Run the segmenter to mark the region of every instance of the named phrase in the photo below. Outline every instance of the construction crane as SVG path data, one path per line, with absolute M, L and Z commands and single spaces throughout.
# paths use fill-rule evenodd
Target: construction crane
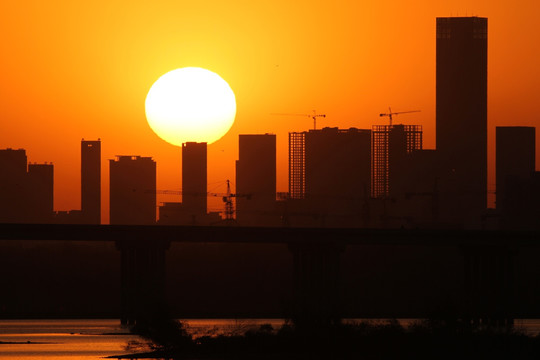
M 296 116 L 309 117 L 313 119 L 314 123 L 314 130 L 316 130 L 316 119 L 319 117 L 324 118 L 327 116 L 324 114 L 317 114 L 315 109 L 314 111 L 313 109 L 313 114 L 303 114 L 283 113 L 273 113 L 270 115 L 285 116 Z
M 215 194 L 209 193 L 209 195 L 216 196 L 222 196 L 222 199 L 225 205 L 225 221 L 229 221 L 233 220 L 234 210 L 232 198 L 237 196 L 237 194 L 235 194 L 231 193 L 230 186 L 230 181 L 226 179 L 227 189 L 225 194 Z
M 392 126 L 392 116 L 401 114 L 410 113 L 420 112 L 420 110 L 407 111 L 401 112 L 392 112 L 391 108 L 389 106 L 389 112 L 387 113 L 383 113 L 379 114 L 380 117 L 384 117 L 385 116 L 389 117 L 389 125 Z
M 222 201 L 224 202 L 225 206 L 225 212 L 224 210 L 226 220 L 233 220 L 234 211 L 233 202 L 233 198 L 244 197 L 250 199 L 252 194 L 236 194 L 231 192 L 230 185 L 230 181 L 226 180 L 227 189 L 225 193 L 215 193 L 211 192 L 203 193 L 185 193 L 181 191 L 177 190 L 156 190 L 155 192 L 156 194 L 175 195 L 179 195 L 186 194 L 198 196 L 218 197 L 222 197 Z M 146 192 L 154 192 L 150 190 Z

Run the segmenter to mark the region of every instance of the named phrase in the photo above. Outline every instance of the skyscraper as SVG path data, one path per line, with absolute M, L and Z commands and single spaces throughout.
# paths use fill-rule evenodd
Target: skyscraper
M 540 196 L 540 178 L 539 173 L 535 173 L 535 127 L 496 127 L 496 205 L 500 218 L 500 229 L 539 229 L 538 221 L 540 210 L 539 200 Z
M 110 224 L 117 224 L 132 225 L 143 224 L 155 224 L 156 220 L 156 164 L 151 157 L 131 156 L 118 156 L 110 161 Z
M 270 226 L 279 224 L 279 218 L 275 212 L 276 190 L 276 135 L 270 134 L 258 134 L 254 135 L 239 135 L 239 159 L 236 163 L 236 191 L 237 195 L 236 202 L 237 216 L 236 218 L 239 224 L 245 226 Z
M 54 198 L 54 168 L 52 163 L 40 164 L 27 164 L 26 150 L 22 149 L 13 150 L 15 149 L 0 149 L 0 222 L 21 223 L 48 223 L 53 222 L 54 218 L 53 202 Z
M 207 143 L 186 142 L 182 146 L 182 202 L 184 211 L 195 217 L 204 217 L 207 213 Z
M 445 190 L 443 209 L 448 209 L 447 217 L 464 224 L 477 224 L 487 205 L 487 18 L 473 17 L 445 17 L 436 19 L 436 144 L 445 174 L 442 183 Z
M 82 222 L 90 224 L 100 224 L 101 220 L 101 193 L 100 189 L 101 183 L 101 166 L 100 162 L 101 156 L 101 141 L 85 141 L 84 138 L 81 142 L 81 202 Z
M 28 221 L 34 223 L 52 223 L 54 212 L 53 205 L 54 191 L 53 193 L 54 183 L 54 169 L 53 164 L 28 164 L 28 190 L 27 194 L 28 198 L 27 205 L 28 203 L 27 210 Z
M 0 222 L 21 222 L 25 221 L 26 212 L 27 172 L 27 158 L 25 149 L 13 149 L 9 148 L 0 150 Z
M 310 212 L 317 218 L 319 226 L 359 226 L 362 216 L 362 208 L 369 197 L 370 191 L 370 158 L 371 130 L 351 128 L 347 129 L 327 128 L 320 130 L 312 130 L 300 133 L 289 133 L 289 180 L 290 198 L 295 199 L 305 199 L 306 208 L 305 212 Z
M 504 208 L 504 200 L 506 196 L 506 190 L 507 182 L 521 182 L 530 180 L 531 177 L 535 170 L 535 127 L 496 127 L 496 204 L 498 209 Z

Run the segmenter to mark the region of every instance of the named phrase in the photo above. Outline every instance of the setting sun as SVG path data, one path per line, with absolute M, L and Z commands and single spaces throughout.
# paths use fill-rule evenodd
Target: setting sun
M 0 326 L 0 360 L 180 358 L 223 359 L 361 358 L 540 359 L 540 118 L 536 108 L 540 98 L 540 0 L 466 0 L 266 1 L 0 0 L 0 267 Z
M 235 96 L 229 85 L 218 75 L 208 70 L 195 67 L 187 67 L 168 72 L 159 78 L 152 86 L 147 95 L 145 105 L 148 123 L 155 133 L 164 140 L 174 145 L 180 145 L 187 141 L 213 143 L 227 133 L 234 121 L 236 113 L 236 105 Z

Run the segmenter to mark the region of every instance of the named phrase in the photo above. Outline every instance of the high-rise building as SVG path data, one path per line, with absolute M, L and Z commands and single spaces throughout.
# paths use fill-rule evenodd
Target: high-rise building
M 276 198 L 276 135 L 270 134 L 256 134 L 252 135 L 239 135 L 239 160 L 236 161 L 236 218 L 238 223 L 243 226 L 270 226 L 279 224 L 279 218 L 275 212 Z
M 289 186 L 291 199 L 305 199 L 306 212 L 310 212 L 317 217 L 318 224 L 322 226 L 358 226 L 362 216 L 362 209 L 370 194 L 370 155 L 371 131 L 353 128 L 345 130 L 334 128 L 324 128 L 320 130 L 312 130 L 300 133 L 289 133 Z
M 207 213 L 207 143 L 186 142 L 182 146 L 182 206 L 185 212 L 190 214 L 195 217 L 204 217 Z
M 439 216 L 440 209 L 439 204 L 439 189 L 440 167 L 437 150 L 430 149 L 414 150 L 406 155 L 403 165 L 400 169 L 397 181 L 398 185 L 391 196 L 397 195 L 396 207 L 402 217 L 407 219 L 410 225 L 415 227 L 432 226 L 441 226 Z
M 496 127 L 496 205 L 500 218 L 500 229 L 538 229 L 540 226 L 538 222 L 540 211 L 539 201 L 540 197 L 540 178 L 539 173 L 535 172 L 535 127 Z
M 218 212 L 207 212 L 207 143 L 186 142 L 182 146 L 182 203 L 174 202 L 165 202 L 159 208 L 159 224 L 164 225 L 179 225 L 202 226 L 218 225 L 222 223 L 222 219 Z
M 34 223 L 50 223 L 53 221 L 54 211 L 53 205 L 54 201 L 54 169 L 53 164 L 28 164 L 28 189 L 27 194 L 28 198 L 27 205 L 27 211 L 28 221 Z
M 406 168 L 406 159 L 407 155 L 414 151 L 422 149 L 422 127 L 419 125 L 400 125 L 374 125 L 371 132 L 372 138 L 371 144 L 372 148 L 371 167 L 371 193 L 373 197 L 382 198 L 390 196 L 395 196 L 403 191 L 403 180 L 409 169 Z
M 306 158 L 305 149 L 305 140 L 307 132 L 291 132 L 289 135 L 289 189 L 289 197 L 292 199 L 303 199 L 305 196 L 305 156 Z
M 0 153 L 0 222 L 21 223 L 51 223 L 54 219 L 54 211 L 53 207 L 54 195 L 54 168 L 52 164 L 27 164 L 26 150 L 22 149 L 15 150 L 11 149 L 2 149 Z
M 117 156 L 116 159 L 110 160 L 110 223 L 131 225 L 142 224 L 155 224 L 156 220 L 156 163 L 151 157 L 131 156 Z
M 504 206 L 504 199 L 506 196 L 506 186 L 508 181 L 518 181 L 529 180 L 535 170 L 535 127 L 520 127 L 514 126 L 512 127 L 496 127 L 496 205 L 499 210 Z
M 90 224 L 100 224 L 101 220 L 101 140 L 90 141 L 82 139 L 81 144 L 81 206 L 82 222 Z
M 487 205 L 487 18 L 473 17 L 444 17 L 436 19 L 436 145 L 445 175 L 441 180 L 444 191 L 449 195 L 444 197 L 442 207 L 447 210 L 446 217 L 465 225 L 474 225 L 479 223 L 481 215 Z
M 27 199 L 26 193 L 27 187 L 27 158 L 25 149 L 13 149 L 9 148 L 0 150 L 0 222 L 24 222 L 25 220 L 27 205 L 26 203 Z

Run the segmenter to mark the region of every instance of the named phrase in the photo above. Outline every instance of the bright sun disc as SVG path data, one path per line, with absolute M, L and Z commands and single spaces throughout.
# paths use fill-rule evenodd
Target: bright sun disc
M 146 97 L 145 106 L 147 121 L 154 132 L 165 141 L 178 146 L 186 142 L 202 142 L 213 143 L 226 134 L 234 122 L 236 111 L 235 95 L 229 85 L 218 75 L 208 70 L 195 67 L 187 67 L 170 71 L 159 78 L 151 87 Z

